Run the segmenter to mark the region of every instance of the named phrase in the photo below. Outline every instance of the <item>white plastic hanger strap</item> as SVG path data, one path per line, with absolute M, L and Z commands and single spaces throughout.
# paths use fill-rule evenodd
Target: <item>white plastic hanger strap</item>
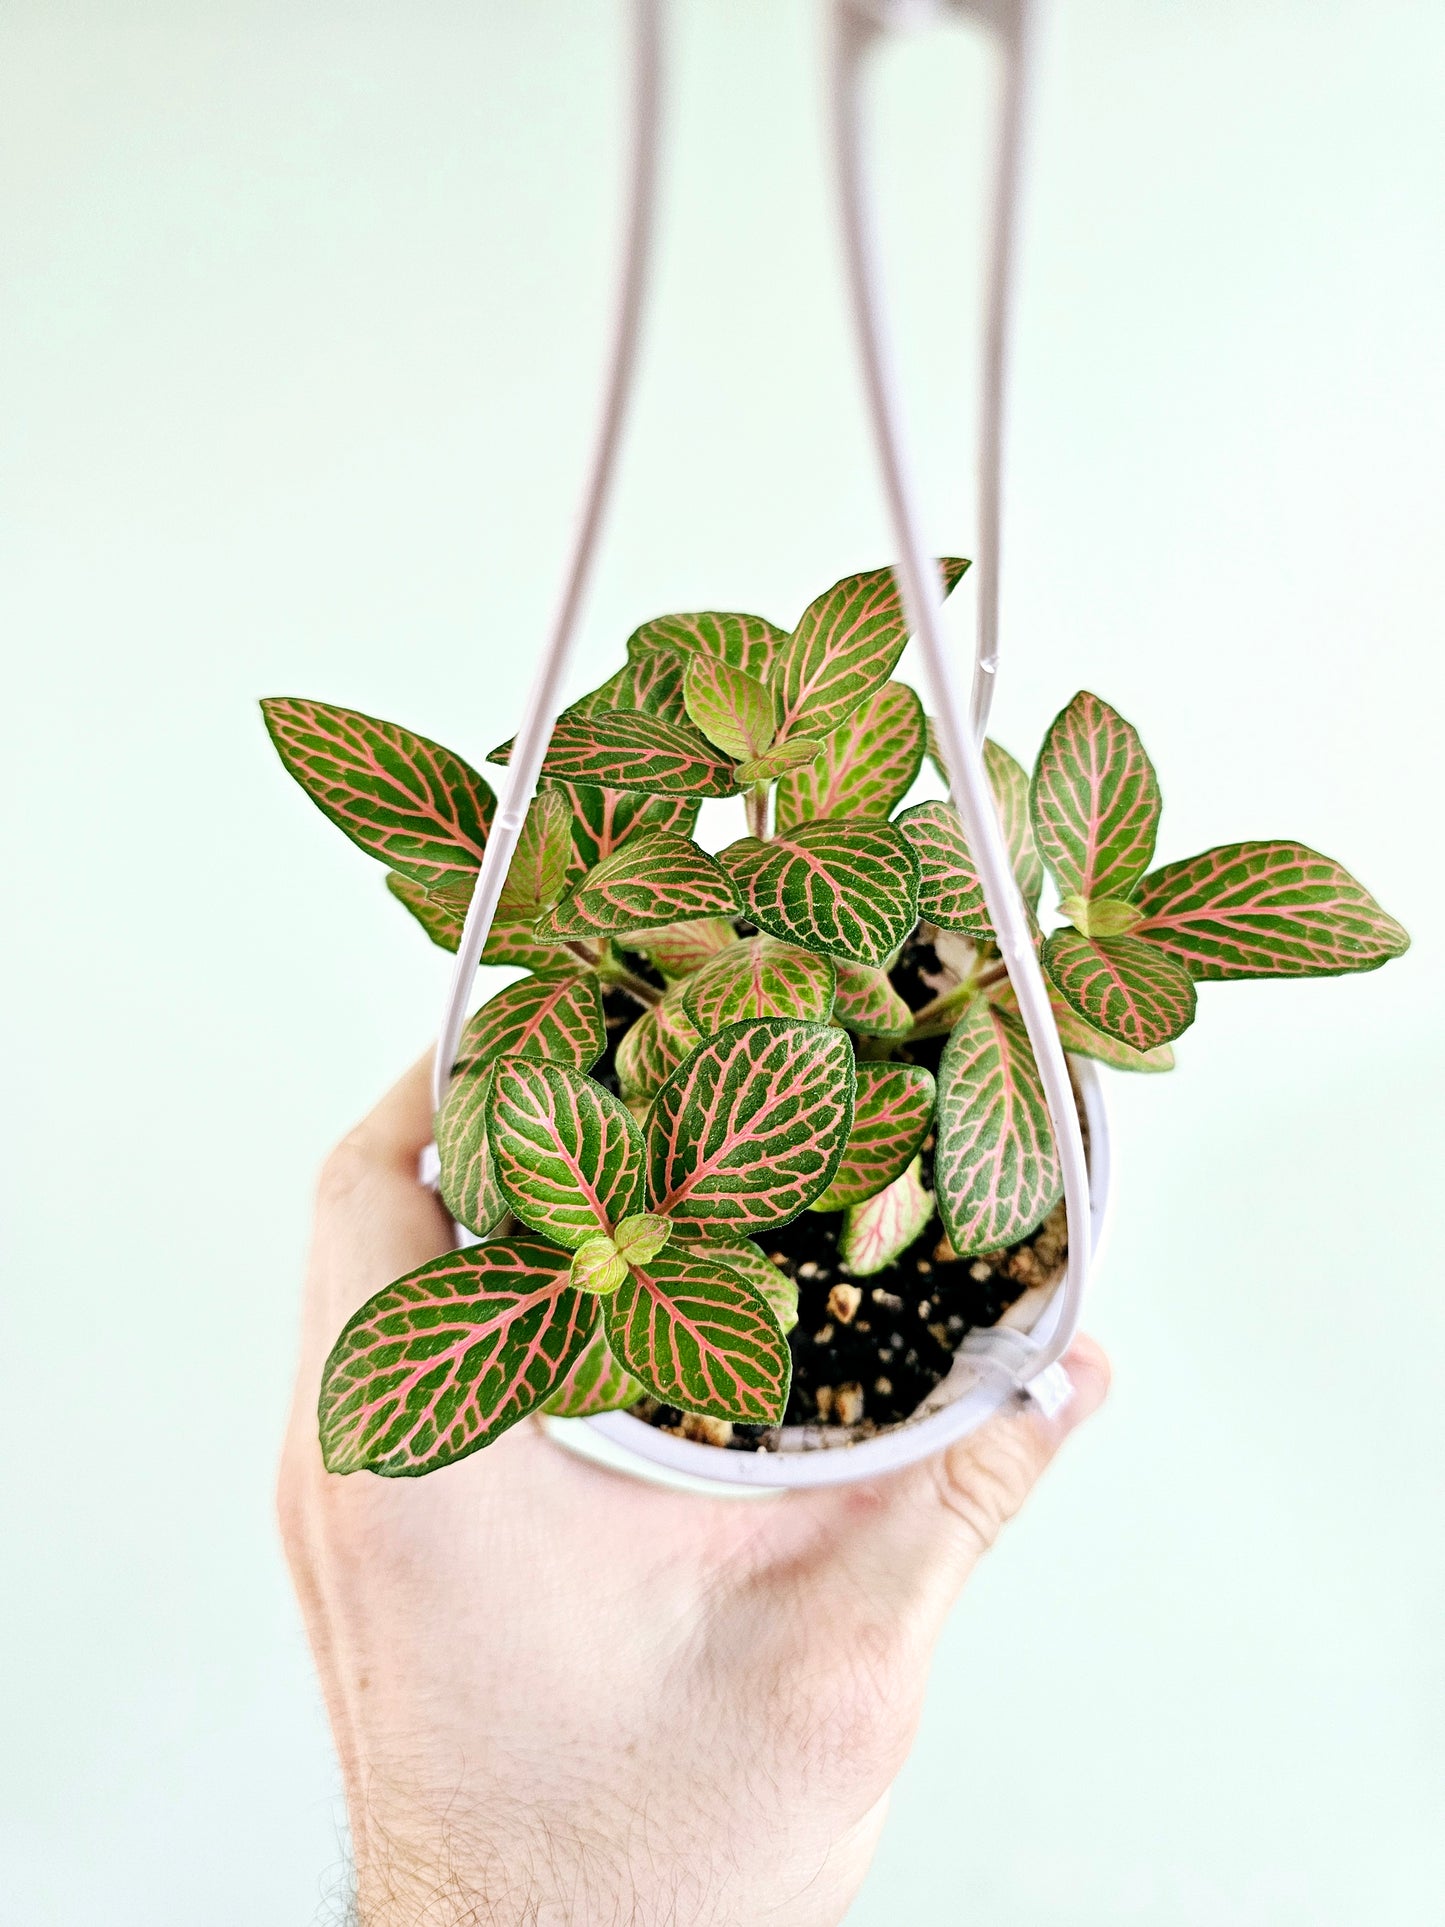
M 903 445 L 900 402 L 886 335 L 871 206 L 868 202 L 860 96 L 869 52 L 891 29 L 932 21 L 941 8 L 904 0 L 833 0 L 830 81 L 837 186 L 849 285 L 863 366 L 864 384 L 898 556 L 897 571 L 910 629 L 920 645 L 950 784 L 1041 1077 L 1061 1161 L 1069 1243 L 1061 1306 L 1045 1341 L 1023 1354 L 1001 1332 L 980 1332 L 970 1350 L 979 1358 L 991 1356 L 1021 1384 L 1031 1384 L 1063 1355 L 1077 1328 L 1087 1281 L 1091 1235 L 1087 1160 L 1069 1071 L 1032 939 L 1030 920 L 1009 860 L 981 752 L 997 662 L 1004 378 L 1020 157 L 1032 20 L 1029 0 L 996 0 L 983 5 L 957 0 L 946 10 L 981 19 L 998 34 L 1004 73 L 990 245 L 979 459 L 981 570 L 973 691 L 968 712 L 943 638 L 937 573 L 924 544 Z M 1056 1381 L 1044 1395 L 1057 1397 Z
M 433 1101 L 439 1110 L 446 1092 L 482 952 L 560 709 L 580 614 L 611 483 L 636 364 L 640 324 L 655 218 L 661 112 L 661 0 L 632 0 L 633 82 L 628 203 L 612 348 L 597 439 L 561 597 L 515 741 L 463 929 L 434 1060 Z

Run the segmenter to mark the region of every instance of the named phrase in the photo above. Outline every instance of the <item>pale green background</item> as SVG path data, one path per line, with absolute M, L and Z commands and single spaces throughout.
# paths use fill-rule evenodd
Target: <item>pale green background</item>
M 3 507 L 13 1124 L 8 1154 L 0 1918 L 16 1927 L 258 1927 L 333 1918 L 341 1875 L 335 1776 L 270 1518 L 311 1174 L 326 1145 L 425 1043 L 447 968 L 273 762 L 253 704 L 262 692 L 313 693 L 400 718 L 479 756 L 509 729 L 556 584 L 589 429 L 607 305 L 618 120 L 613 6 L 2 0 Z M 1438 1023 L 1440 526 L 1445 460 L 1445 9 L 1430 0 L 1062 0 L 1047 45 L 1018 354 L 1000 735 L 1020 752 L 1081 682 L 1139 722 L 1165 778 L 1164 855 L 1245 834 L 1301 836 L 1357 867 L 1418 940 L 1406 962 L 1362 980 L 1207 990 L 1176 1079 L 1116 1090 L 1120 1216 L 1090 1318 L 1117 1359 L 1116 1397 L 976 1582 L 944 1641 L 925 1726 L 853 1927 L 974 1921 L 993 1927 L 1411 1927 L 1437 1916 L 1442 1751 Z M 803 0 L 681 0 L 667 230 L 637 414 L 587 626 L 585 680 L 595 680 L 635 620 L 675 606 L 753 606 L 785 622 L 827 581 L 889 554 L 855 392 L 820 151 L 815 13 Z M 882 91 L 891 238 L 930 536 L 943 548 L 972 543 L 969 437 L 983 62 L 948 36 L 899 55 Z

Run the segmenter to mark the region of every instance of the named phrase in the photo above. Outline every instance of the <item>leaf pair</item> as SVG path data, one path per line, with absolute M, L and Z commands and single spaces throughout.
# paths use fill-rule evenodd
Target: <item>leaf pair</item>
M 509 1054 L 490 1060 L 486 1119 L 498 1182 L 511 1210 L 538 1235 L 500 1238 L 445 1256 L 378 1294 L 349 1322 L 327 1363 L 321 1405 L 323 1447 L 329 1468 L 414 1475 L 478 1448 L 532 1409 L 577 1399 L 579 1379 L 609 1369 L 597 1350 L 602 1341 L 619 1369 L 667 1402 L 745 1422 L 776 1423 L 786 1404 L 791 1361 L 775 1299 L 757 1280 L 766 1258 L 743 1242 L 746 1232 L 783 1222 L 803 1209 L 831 1182 L 853 1117 L 852 1051 L 841 1031 L 816 1023 L 765 1020 L 735 1024 L 694 1052 L 660 1090 L 642 1131 L 619 1100 L 567 1064 Z M 592 1241 L 602 1269 L 621 1256 L 626 1272 L 595 1289 L 601 1272 L 573 1262 Z
M 1407 934 L 1339 864 L 1296 842 L 1251 842 L 1226 845 L 1149 873 L 1162 805 L 1157 777 L 1134 728 L 1090 692 L 1080 692 L 1052 723 L 1035 768 L 1029 801 L 1035 839 L 1061 891 L 1061 908 L 1073 927 L 1052 933 L 1043 944 L 1042 963 L 1059 996 L 1088 1024 L 1141 1053 L 1169 1042 L 1193 1022 L 1197 981 L 1281 975 L 1321 975 L 1376 968 L 1408 947 Z

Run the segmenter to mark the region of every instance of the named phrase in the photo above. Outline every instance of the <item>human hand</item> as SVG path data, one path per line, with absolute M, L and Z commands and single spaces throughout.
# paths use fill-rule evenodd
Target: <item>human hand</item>
M 419 1481 L 326 1474 L 316 1438 L 321 1365 L 339 1328 L 369 1294 L 451 1246 L 449 1219 L 415 1174 L 432 1126 L 426 1063 L 416 1066 L 332 1155 L 322 1177 L 304 1307 L 302 1353 L 278 1488 L 284 1540 L 318 1666 L 345 1784 L 362 1927 L 661 1927 L 820 1927 L 840 1921 L 872 1859 L 892 1783 L 912 1743 L 935 1639 L 958 1589 L 1069 1433 L 1103 1401 L 1109 1370 L 1098 1348 L 1081 1340 L 1067 1361 L 1076 1396 L 1053 1421 L 1031 1411 L 1002 1415 L 934 1460 L 873 1483 L 744 1502 L 660 1490 L 576 1458 L 524 1423 L 483 1452 Z

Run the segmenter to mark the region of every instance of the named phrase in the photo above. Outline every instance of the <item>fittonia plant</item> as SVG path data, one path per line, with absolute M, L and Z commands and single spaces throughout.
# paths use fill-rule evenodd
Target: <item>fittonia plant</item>
M 766 1426 L 784 1417 L 796 1288 L 753 1239 L 807 1211 L 841 1213 L 841 1262 L 859 1278 L 894 1264 L 935 1222 L 958 1258 L 999 1251 L 1038 1228 L 1060 1199 L 1061 1173 L 1043 1093 L 956 812 L 940 800 L 900 807 L 934 746 L 917 695 L 892 677 L 907 636 L 891 570 L 849 577 L 812 602 L 790 634 L 751 614 L 663 616 L 633 633 L 623 669 L 560 718 L 483 959 L 525 970 L 470 1019 L 436 1130 L 444 1202 L 476 1239 L 380 1291 L 347 1323 L 328 1360 L 320 1402 L 323 1455 L 331 1470 L 416 1476 L 483 1447 L 530 1411 L 585 1415 L 652 1397 L 688 1412 Z M 1031 775 L 991 741 L 987 764 L 1022 895 L 1036 916 L 1049 874 L 1062 920 L 1038 940 L 1067 1049 L 1129 1071 L 1167 1071 L 1203 981 L 1372 970 L 1407 948 L 1407 934 L 1341 866 L 1296 841 L 1236 842 L 1152 869 L 1161 791 L 1136 731 L 1100 698 L 1078 693 L 1049 727 Z M 463 759 L 402 727 L 318 702 L 278 698 L 262 705 L 277 752 L 320 809 L 388 870 L 387 885 L 439 945 L 455 949 L 494 810 L 491 788 Z M 702 798 L 742 797 L 749 834 L 710 855 L 691 836 Z M 967 564 L 940 564 L 950 590 Z

